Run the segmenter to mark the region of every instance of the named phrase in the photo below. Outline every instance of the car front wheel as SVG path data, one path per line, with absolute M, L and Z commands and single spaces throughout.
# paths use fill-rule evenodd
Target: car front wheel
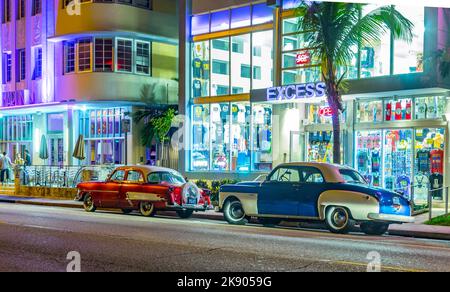
M 183 219 L 186 219 L 191 217 L 193 213 L 193 211 L 191 210 L 177 210 L 176 212 L 179 217 Z
M 141 202 L 140 205 L 140 212 L 143 216 L 148 217 L 152 217 L 154 216 L 156 212 L 154 206 L 151 202 Z
M 247 223 L 246 215 L 241 202 L 237 200 L 233 201 L 228 201 L 225 203 L 224 210 L 224 216 L 226 220 L 229 224 L 238 225 L 243 225 Z
M 374 235 L 379 236 L 383 235 L 387 232 L 389 228 L 389 224 L 384 223 L 370 222 L 363 222 L 365 223 L 361 223 L 360 227 L 361 231 L 368 235 Z
M 90 194 L 86 194 L 83 201 L 83 206 L 85 211 L 88 212 L 94 212 L 96 211 L 96 207 L 94 203 L 94 201 L 91 195 Z
M 326 224 L 328 228 L 332 233 L 345 234 L 349 232 L 353 225 L 351 220 L 350 215 L 347 209 L 342 207 L 329 207 L 326 211 Z

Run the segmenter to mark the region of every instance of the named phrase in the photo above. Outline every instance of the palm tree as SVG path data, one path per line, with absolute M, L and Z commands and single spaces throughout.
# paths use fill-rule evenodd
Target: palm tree
M 306 36 L 306 47 L 315 51 L 314 55 L 319 61 L 323 80 L 326 84 L 328 103 L 333 113 L 332 118 L 334 143 L 333 150 L 333 162 L 341 164 L 340 117 L 344 110 L 341 92 L 345 89 L 343 80 L 352 61 L 358 57 L 358 52 L 353 48 L 358 48 L 361 43 L 373 44 L 380 43 L 382 35 L 392 30 L 393 39 L 412 41 L 412 32 L 413 24 L 392 6 L 379 7 L 362 17 L 362 9 L 366 4 L 320 2 L 301 0 L 295 12 L 299 18 L 298 28 L 300 32 L 309 32 Z M 339 76 L 338 69 L 344 69 L 344 73 Z

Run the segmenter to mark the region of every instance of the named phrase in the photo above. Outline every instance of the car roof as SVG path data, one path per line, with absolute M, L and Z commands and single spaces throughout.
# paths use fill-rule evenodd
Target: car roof
M 333 183 L 344 183 L 345 181 L 340 172 L 340 170 L 345 169 L 353 170 L 354 169 L 350 167 L 345 165 L 332 164 L 328 163 L 312 162 L 293 162 L 289 163 L 284 163 L 279 165 L 278 167 L 287 167 L 285 166 L 297 167 L 301 166 L 314 167 L 320 170 L 322 173 L 326 182 Z
M 139 170 L 146 176 L 151 173 L 158 172 L 167 172 L 174 173 L 180 175 L 177 171 L 169 168 L 160 167 L 145 165 L 131 165 L 127 166 L 121 166 L 116 168 L 116 170 L 126 170 L 124 171 L 133 170 Z

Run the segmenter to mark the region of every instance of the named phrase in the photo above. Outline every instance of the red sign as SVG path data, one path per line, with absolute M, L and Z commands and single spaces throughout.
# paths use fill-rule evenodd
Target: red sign
M 309 64 L 311 60 L 311 56 L 309 52 L 305 51 L 307 52 L 301 52 L 297 54 L 296 59 L 296 64 L 299 65 L 304 65 Z
M 327 117 L 331 117 L 333 113 L 333 109 L 332 111 L 331 107 L 322 107 L 324 108 L 320 108 L 319 113 L 320 116 Z

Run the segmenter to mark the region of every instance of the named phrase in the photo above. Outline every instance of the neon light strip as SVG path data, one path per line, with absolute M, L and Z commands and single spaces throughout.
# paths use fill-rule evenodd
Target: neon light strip
M 327 2 L 334 2 L 357 3 L 371 4 L 384 5 L 395 5 L 404 6 L 427 7 L 435 7 L 450 8 L 450 1 L 446 0 L 416 0 L 412 1 L 406 0 L 353 0 L 349 1 L 341 0 L 327 0 Z

